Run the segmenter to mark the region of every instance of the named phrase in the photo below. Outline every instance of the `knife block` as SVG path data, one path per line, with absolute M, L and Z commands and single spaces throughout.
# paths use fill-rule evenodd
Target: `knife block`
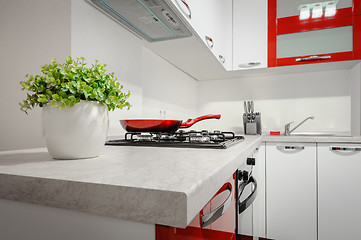
M 247 116 L 244 112 L 243 116 L 243 120 L 244 132 L 246 135 L 254 135 L 258 134 L 260 135 L 262 134 L 261 117 L 261 113 L 257 112 L 255 114 L 255 120 L 253 121 L 248 120 Z

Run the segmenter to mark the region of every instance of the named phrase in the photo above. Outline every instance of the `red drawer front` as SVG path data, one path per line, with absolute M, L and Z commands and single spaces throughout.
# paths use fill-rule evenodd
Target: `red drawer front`
M 184 229 L 180 228 L 166 226 L 156 225 L 156 240 L 217 240 L 221 239 L 228 240 L 236 240 L 236 175 L 234 172 L 232 178 L 228 179 L 232 186 L 232 202 L 224 214 L 214 222 L 208 226 L 204 228 L 201 227 L 201 218 L 206 214 L 212 211 L 222 204 L 222 203 L 228 195 L 224 192 L 217 193 L 206 205 L 201 211 L 191 222 L 188 227 Z

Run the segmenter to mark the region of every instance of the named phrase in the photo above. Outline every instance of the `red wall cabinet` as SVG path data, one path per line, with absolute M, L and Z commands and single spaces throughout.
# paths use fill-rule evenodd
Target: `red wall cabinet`
M 156 225 L 156 240 L 220 240 L 218 239 L 227 240 L 236 240 L 236 174 L 235 172 L 231 178 L 230 178 L 200 212 L 185 229 L 166 226 Z M 202 217 L 213 212 L 226 202 L 229 204 L 221 217 L 207 226 L 202 227 Z
M 277 4 L 280 4 L 281 0 L 268 0 L 269 7 L 268 14 L 268 66 L 271 67 L 329 62 L 352 60 L 361 59 L 361 0 L 353 0 L 352 7 L 338 9 L 335 16 L 331 17 L 323 17 L 314 19 L 300 20 L 298 15 L 282 17 L 277 17 Z

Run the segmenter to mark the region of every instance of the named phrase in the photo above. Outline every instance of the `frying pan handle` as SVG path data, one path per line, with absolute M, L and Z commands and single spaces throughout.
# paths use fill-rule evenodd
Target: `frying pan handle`
M 186 128 L 190 127 L 197 122 L 202 121 L 200 120 L 211 119 L 220 119 L 221 117 L 220 113 L 215 115 L 211 114 L 209 115 L 202 116 L 194 119 L 189 119 L 185 122 L 182 122 L 180 126 L 180 128 Z

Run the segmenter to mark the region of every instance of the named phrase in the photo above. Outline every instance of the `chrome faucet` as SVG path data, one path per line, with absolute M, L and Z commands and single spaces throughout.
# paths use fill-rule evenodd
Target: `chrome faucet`
M 308 117 L 301 122 L 291 130 L 290 129 L 290 125 L 294 122 L 287 123 L 285 126 L 285 130 L 284 135 L 289 136 L 290 136 L 291 133 L 299 127 L 305 122 L 310 119 L 314 119 L 315 117 L 316 116 L 312 116 Z

